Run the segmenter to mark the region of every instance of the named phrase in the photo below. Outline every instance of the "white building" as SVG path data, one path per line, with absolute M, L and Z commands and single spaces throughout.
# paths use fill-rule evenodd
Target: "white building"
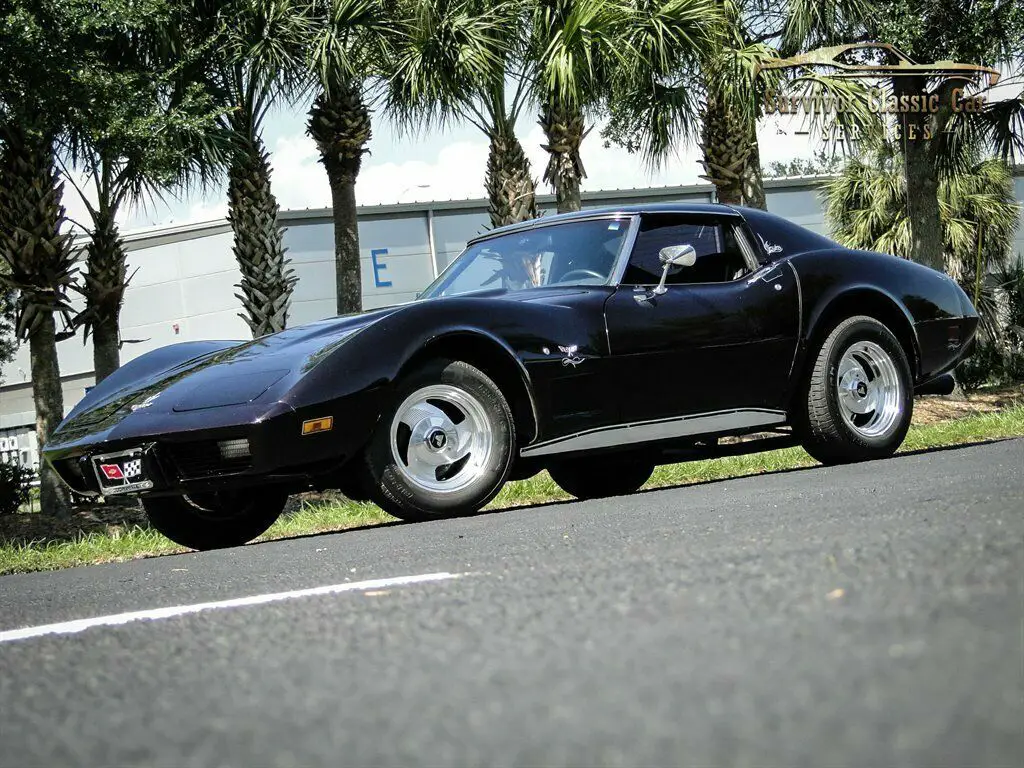
M 232 239 L 228 222 L 222 220 L 160 227 L 125 233 L 129 273 L 134 275 L 127 290 L 121 315 L 122 363 L 163 345 L 201 339 L 248 339 L 248 328 L 239 316 L 240 303 L 235 296 L 240 276 L 232 251 Z M 485 199 L 372 206 L 359 208 L 363 307 L 368 309 L 411 300 L 463 249 L 467 240 L 488 228 Z M 288 323 L 292 326 L 331 316 L 336 308 L 332 220 L 330 209 L 280 212 L 280 222 L 286 229 L 284 239 L 297 279 Z M 14 458 L 26 465 L 38 464 L 27 344 L 3 370 L 0 388 L 0 460 Z M 825 233 L 822 208 L 813 179 L 778 179 L 765 182 L 768 209 L 818 232 Z M 58 349 L 66 412 L 71 409 L 94 383 L 91 348 L 80 336 L 61 342 Z M 584 207 L 678 201 L 711 202 L 711 185 L 592 192 L 584 195 Z M 544 212 L 554 212 L 553 196 L 539 197 Z M 1024 199 L 1024 175 L 1015 179 L 1018 200 Z M 1024 253 L 1024 231 L 1018 230 L 1015 252 Z

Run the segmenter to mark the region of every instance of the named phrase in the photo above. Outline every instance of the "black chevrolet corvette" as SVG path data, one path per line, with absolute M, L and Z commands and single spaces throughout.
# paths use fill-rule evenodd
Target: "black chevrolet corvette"
M 641 487 L 658 463 L 750 452 L 799 443 L 826 464 L 887 457 L 901 445 L 911 419 L 914 393 L 949 391 L 951 369 L 968 353 L 979 319 L 967 296 L 949 277 L 920 265 L 874 252 L 854 251 L 770 213 L 720 205 L 678 204 L 608 209 L 548 217 L 496 230 L 478 238 L 412 303 L 313 323 L 250 341 L 202 341 L 169 346 L 134 359 L 89 392 L 52 435 L 44 456 L 78 494 L 139 494 L 154 526 L 179 543 L 199 549 L 241 544 L 264 532 L 280 513 L 289 492 L 337 487 L 352 498 L 372 500 L 399 518 L 417 519 L 473 513 L 492 499 L 505 482 L 547 469 L 563 490 L 582 498 L 629 493 Z M 754 434 L 758 439 L 721 441 L 722 436 Z

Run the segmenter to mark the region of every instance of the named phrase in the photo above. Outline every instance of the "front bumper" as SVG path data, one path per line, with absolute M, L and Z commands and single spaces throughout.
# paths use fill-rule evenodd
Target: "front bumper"
M 193 414 L 175 414 L 163 417 L 153 414 L 124 422 L 114 429 L 76 437 L 74 441 L 60 442 L 61 430 L 56 431 L 54 441 L 42 452 L 64 482 L 76 493 L 93 497 L 101 492 L 93 464 L 95 456 L 137 448 L 142 449 L 146 476 L 153 481 L 153 488 L 140 492 L 149 495 L 196 493 L 267 484 L 286 484 L 297 488 L 306 487 L 319 476 L 337 470 L 359 452 L 368 441 L 378 418 L 377 399 L 365 392 L 328 403 L 296 409 L 282 402 L 259 414 L 239 409 L 214 409 L 206 418 L 207 427 L 174 430 L 168 428 L 176 422 L 195 427 Z M 303 436 L 302 421 L 332 416 L 333 429 Z M 228 410 L 233 410 L 235 418 L 229 418 Z

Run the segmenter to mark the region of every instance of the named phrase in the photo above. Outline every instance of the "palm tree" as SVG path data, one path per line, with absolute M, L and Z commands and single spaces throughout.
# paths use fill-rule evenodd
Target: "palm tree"
M 153 144 L 176 140 L 172 134 L 165 132 L 134 135 L 145 140 L 132 145 L 120 144 L 120 152 L 77 143 L 72 153 L 74 166 L 85 169 L 97 200 L 94 204 L 83 188 L 78 192 L 90 218 L 85 248 L 87 271 L 82 277 L 82 284 L 72 288 L 85 297 L 85 308 L 74 320 L 75 327 L 84 327 L 86 339 L 92 333 L 95 380 L 97 384 L 120 367 L 120 338 L 119 318 L 125 292 L 130 281 L 126 261 L 127 255 L 117 220 L 119 214 L 124 208 L 164 194 L 185 184 L 190 175 L 204 176 L 206 171 L 191 168 L 194 155 L 162 152 Z M 74 174 L 65 167 L 63 176 L 74 184 Z M 180 163 L 177 167 L 157 163 Z
M 271 167 L 262 136 L 263 122 L 274 105 L 296 99 L 304 93 L 306 84 L 302 53 L 308 30 L 307 4 L 298 0 L 231 0 L 227 2 L 196 2 L 196 13 L 207 22 L 210 34 L 220 33 L 219 43 L 208 48 L 210 54 L 204 62 L 209 87 L 225 109 L 217 121 L 227 143 L 225 148 L 228 182 L 228 218 L 233 230 L 233 250 L 241 272 L 238 297 L 245 312 L 239 316 L 247 323 L 254 338 L 285 329 L 293 288 L 297 280 L 284 253 L 283 232 L 278 223 L 279 206 L 271 188 Z
M 1015 0 L 996 0 L 980 3 L 969 0 L 945 0 L 925 3 L 879 3 L 865 21 L 868 38 L 883 39 L 918 61 L 954 60 L 992 66 L 1007 64 L 1010 72 L 1019 72 L 1024 54 L 1024 6 Z M 924 77 L 894 77 L 890 88 L 898 95 L 937 94 L 940 107 L 937 113 L 907 113 L 902 116 L 902 131 L 921 137 L 928 131 L 935 139 L 906 140 L 902 149 L 907 183 L 917 192 L 908 199 L 912 259 L 941 270 L 944 232 L 940 199 L 944 170 L 957 151 L 946 139 L 946 129 L 964 116 L 955 114 L 952 108 L 953 89 L 964 84 L 950 79 L 940 82 Z M 1012 121 L 1001 124 L 993 123 L 992 129 L 1002 129 L 1002 138 L 996 141 L 1005 144 L 1020 140 L 1020 124 Z M 989 116 L 1020 114 L 1024 103 L 1019 97 L 1005 100 L 1003 107 L 989 110 Z M 1017 140 L 1011 135 L 1016 129 Z
M 718 202 L 765 208 L 765 197 L 756 128 L 768 96 L 783 87 L 777 71 L 761 69 L 764 61 L 810 48 L 849 39 L 860 32 L 860 23 L 869 8 L 865 0 L 718 0 L 718 8 L 726 24 L 713 49 L 698 60 L 691 59 L 662 78 L 652 97 L 638 104 L 624 99 L 615 103 L 605 137 L 640 154 L 650 166 L 661 164 L 675 149 L 680 141 L 698 134 L 704 177 L 715 186 Z M 855 108 L 841 117 L 844 127 L 856 126 L 861 133 L 872 134 L 878 130 L 877 119 L 866 106 L 863 90 L 855 83 L 803 72 L 803 85 L 809 94 L 824 93 L 842 97 Z M 818 120 L 811 125 L 813 131 L 825 127 Z
M 720 30 L 721 15 L 714 0 L 534 0 L 529 52 L 536 73 L 532 84 L 534 97 L 540 106 L 540 123 L 547 139 L 544 147 L 550 157 L 543 179 L 555 188 L 559 212 L 580 210 L 580 184 L 586 174 L 580 153 L 581 142 L 589 131 L 585 123 L 613 96 L 629 104 L 655 98 L 666 78 L 700 59 L 715 46 Z
M 1009 266 L 1019 212 L 1013 189 L 1013 178 L 1007 165 L 998 157 L 981 158 L 976 147 L 961 147 L 962 157 L 955 172 L 942 175 L 938 195 L 943 247 L 934 265 L 951 275 L 971 297 L 981 319 L 980 345 L 976 354 L 958 369 L 958 379 L 967 390 L 1004 371 L 1020 370 L 1020 348 L 1012 327 L 1003 322 L 1008 298 L 1011 305 L 1016 298 L 1009 284 L 994 285 L 988 276 Z M 838 176 L 826 183 L 823 191 L 826 205 L 826 219 L 836 239 L 850 247 L 880 251 L 907 258 L 914 256 L 913 224 L 908 198 L 919 194 L 918 189 L 908 196 L 904 156 L 894 147 L 881 144 L 860 158 L 850 160 Z
M 530 74 L 522 59 L 522 33 L 528 3 L 521 1 L 493 3 L 476 0 L 416 0 L 410 9 L 404 34 L 397 41 L 389 79 L 387 111 L 400 127 L 413 132 L 454 119 L 467 121 L 488 137 L 489 149 L 485 178 L 490 226 L 497 227 L 537 217 L 535 183 L 528 158 L 515 132 L 516 123 L 528 99 Z M 507 92 L 506 79 L 512 84 L 511 99 Z
M 86 340 L 91 330 L 93 338 L 93 364 L 96 384 L 120 367 L 120 343 L 119 320 L 123 297 L 129 281 L 126 264 L 126 253 L 117 222 L 117 215 L 129 192 L 129 186 L 121 181 L 121 174 L 114 159 L 105 154 L 90 153 L 88 164 L 98 200 L 94 206 L 85 194 L 80 194 L 91 220 L 85 249 L 88 271 L 83 277 L 83 285 L 80 289 L 86 299 L 86 308 L 78 320 L 84 326 Z M 65 178 L 73 178 L 73 174 L 65 173 Z
M 940 267 L 960 282 L 976 303 L 980 303 L 983 280 L 993 266 L 1002 265 L 1010 255 L 1020 211 L 1015 199 L 1012 176 L 1007 165 L 999 158 L 983 158 L 974 150 L 969 161 L 965 159 L 959 172 L 946 175 L 940 183 L 939 199 L 943 236 Z M 826 219 L 835 238 L 848 247 L 880 251 L 907 258 L 913 255 L 913 241 L 903 157 L 895 147 L 884 145 L 874 149 L 863 157 L 850 160 L 836 177 L 824 185 Z
M 504 80 L 483 95 L 480 123 L 473 122 L 488 136 L 489 146 L 484 182 L 488 200 L 488 211 L 491 226 L 495 228 L 539 217 L 536 201 L 536 181 L 533 176 L 530 162 L 520 141 L 515 132 L 515 127 L 525 103 L 523 80 L 519 80 L 511 103 L 507 106 Z
M 731 6 L 727 14 L 727 33 L 723 36 L 721 48 L 704 62 L 700 75 L 706 99 L 698 112 L 701 120 L 700 145 L 705 178 L 715 186 L 717 202 L 733 205 L 746 205 L 762 209 L 766 207 L 758 140 L 756 130 L 765 93 L 776 84 L 776 80 L 757 76 L 756 62 L 777 55 L 769 46 L 749 39 L 741 15 Z
M 26 127 L 28 121 L 0 124 L 0 256 L 6 266 L 0 273 L 3 286 L 18 292 L 16 326 L 17 336 L 29 342 L 37 438 L 41 447 L 63 417 L 63 399 L 56 345 L 57 333 L 55 314 L 62 315 L 66 325 L 70 324 L 68 293 L 77 273 L 76 258 L 71 249 L 71 236 L 62 229 L 64 210 L 61 201 L 63 191 L 54 164 L 53 134 Z M 40 503 L 43 513 L 66 516 L 69 506 L 67 490 L 50 467 L 43 462 L 40 466 Z
M 17 292 L 15 330 L 20 340 L 28 340 L 37 438 L 41 447 L 63 417 L 63 396 L 56 346 L 58 331 L 56 314 L 70 324 L 68 291 L 75 281 L 77 270 L 61 202 L 63 191 L 55 166 L 54 143 L 63 133 L 70 117 L 87 104 L 95 82 L 108 74 L 92 60 L 92 40 L 105 29 L 120 25 L 125 8 L 76 0 L 12 0 L 0 17 L 0 40 L 4 41 L 4 77 L 0 78 L 0 262 L 0 289 Z M 44 463 L 39 466 L 41 511 L 49 515 L 63 516 L 69 513 L 68 493 L 51 468 Z
M 215 122 L 216 114 L 206 93 L 192 86 L 181 88 L 174 80 L 177 62 L 140 47 L 146 35 L 121 35 L 107 45 L 103 55 L 113 74 L 103 82 L 103 91 L 90 100 L 89 109 L 79 111 L 65 141 L 69 164 L 85 175 L 85 184 L 92 187 L 94 197 L 76 186 L 90 218 L 85 249 L 88 269 L 78 290 L 85 296 L 86 308 L 74 321 L 93 336 L 94 373 L 97 383 L 116 370 L 120 363 L 119 315 L 128 281 L 125 249 L 116 219 L 125 206 L 138 204 L 172 190 L 193 178 L 201 183 L 209 182 L 213 168 L 204 158 L 203 143 Z M 138 19 L 141 31 L 150 31 L 167 20 L 161 15 L 156 19 Z M 65 178 L 75 185 L 75 172 L 62 163 Z
M 391 58 L 391 47 L 399 27 L 395 8 L 403 4 L 374 0 L 310 0 L 307 11 L 312 21 L 306 37 L 306 63 L 313 79 L 315 94 L 306 129 L 318 147 L 331 189 L 334 222 L 337 314 L 358 313 L 362 309 L 359 241 L 356 208 L 355 185 L 372 133 L 370 105 L 376 80 L 384 74 Z

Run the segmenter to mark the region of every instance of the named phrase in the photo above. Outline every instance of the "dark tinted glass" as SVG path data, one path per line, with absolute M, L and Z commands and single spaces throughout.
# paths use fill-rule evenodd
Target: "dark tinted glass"
M 572 221 L 496 236 L 472 245 L 430 286 L 421 294 L 421 298 L 458 295 L 487 289 L 524 290 L 559 285 L 603 285 L 608 282 L 630 223 L 628 218 L 602 218 L 593 220 Z
M 624 284 L 639 285 L 657 284 L 660 280 L 663 268 L 659 258 L 660 250 L 668 246 L 688 244 L 695 248 L 697 260 L 693 267 L 671 267 L 666 282 L 670 285 L 718 282 L 727 282 L 743 276 L 748 270 L 733 225 L 712 220 L 700 220 L 692 217 L 648 216 L 641 223 L 641 228 L 623 280 Z

